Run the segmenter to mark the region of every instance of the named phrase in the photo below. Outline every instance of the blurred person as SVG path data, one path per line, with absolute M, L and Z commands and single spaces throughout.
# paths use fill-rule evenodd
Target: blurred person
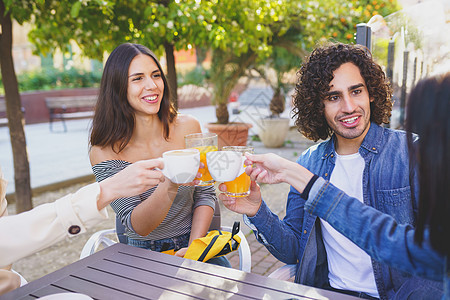
M 11 264 L 20 259 L 44 249 L 62 240 L 66 237 L 74 237 L 108 218 L 105 207 L 115 199 L 126 196 L 136 195 L 166 180 L 161 171 L 153 169 L 163 167 L 163 162 L 156 160 L 147 160 L 134 163 L 128 168 L 101 182 L 88 185 L 75 192 L 53 202 L 40 205 L 29 211 L 14 215 L 7 215 L 6 187 L 7 183 L 0 169 L 0 295 L 21 286 L 21 279 L 19 275 L 11 270 Z
M 417 175 L 415 169 L 410 169 L 406 133 L 381 127 L 380 125 L 389 121 L 391 109 L 391 89 L 380 66 L 375 63 L 367 49 L 357 45 L 331 44 L 314 50 L 301 68 L 294 98 L 294 109 L 297 118 L 296 123 L 301 133 L 315 141 L 319 139 L 328 140 L 310 148 L 301 155 L 297 163 L 286 161 L 273 154 L 248 156 L 249 164 L 256 163 L 255 167 L 248 170 L 253 180 L 270 183 L 286 182 L 291 185 L 287 203 L 285 219 L 281 220 L 271 212 L 261 197 L 259 187 L 253 182 L 249 198 L 235 199 L 220 195 L 219 197 L 227 207 L 233 211 L 244 214 L 244 220 L 254 231 L 257 239 L 276 257 L 284 263 L 297 265 L 295 282 L 370 299 L 438 299 L 442 293 L 442 283 L 416 277 L 375 260 L 356 244 L 334 229 L 327 221 L 305 211 L 306 196 L 313 182 L 320 176 L 320 182 L 330 183 L 359 201 L 393 217 L 398 223 L 413 226 L 417 219 L 418 204 L 417 199 L 418 192 Z M 378 239 L 382 226 L 373 229 Z M 224 191 L 226 187 L 221 185 L 219 190 Z
M 90 156 L 93 172 L 99 182 L 126 168 L 137 160 L 161 157 L 165 151 L 185 148 L 184 137 L 189 134 L 201 132 L 200 124 L 194 117 L 177 113 L 170 100 L 168 83 L 159 62 L 154 54 L 147 47 L 137 44 L 125 43 L 114 49 L 107 59 L 101 81 L 98 101 L 93 119 L 90 140 L 91 147 Z M 175 255 L 183 257 L 188 247 L 194 239 L 205 236 L 209 228 L 213 215 L 217 197 L 213 186 L 180 185 L 167 180 L 157 186 L 137 196 L 118 199 L 112 202 L 111 206 L 117 215 L 117 221 L 125 227 L 128 244 L 134 246 L 160 252 L 174 249 Z M 212 259 L 208 262 L 229 266 L 229 262 L 223 257 Z

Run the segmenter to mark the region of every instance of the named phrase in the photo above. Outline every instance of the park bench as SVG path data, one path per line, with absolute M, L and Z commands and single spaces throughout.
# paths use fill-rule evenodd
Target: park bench
M 46 105 L 49 111 L 49 121 L 50 131 L 53 131 L 53 122 L 57 119 L 61 120 L 64 128 L 64 132 L 66 132 L 67 128 L 65 120 L 70 119 L 78 119 L 89 118 L 93 117 L 94 113 L 94 108 L 96 104 L 98 96 L 94 95 L 90 95 L 88 96 L 75 96 L 53 97 L 49 97 L 45 98 Z
M 7 126 L 8 126 L 8 120 L 6 110 L 6 101 L 4 100 L 0 100 L 0 127 Z M 25 114 L 25 110 L 23 106 L 21 109 L 23 114 Z
M 8 126 L 8 120 L 6 114 L 6 105 L 5 101 L 0 101 L 0 126 Z

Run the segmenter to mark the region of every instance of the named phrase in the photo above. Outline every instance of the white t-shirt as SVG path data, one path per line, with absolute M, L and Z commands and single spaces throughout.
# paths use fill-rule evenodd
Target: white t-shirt
M 334 288 L 362 292 L 366 293 L 374 297 L 379 297 L 378 291 L 376 285 L 370 256 L 343 235 L 338 232 L 325 221 L 320 219 L 322 227 L 322 233 L 327 255 L 330 285 Z M 348 155 L 336 155 L 336 162 L 335 167 L 331 175 L 330 182 L 350 196 L 354 197 L 363 203 L 363 195 L 362 178 L 365 164 L 364 160 L 359 153 Z

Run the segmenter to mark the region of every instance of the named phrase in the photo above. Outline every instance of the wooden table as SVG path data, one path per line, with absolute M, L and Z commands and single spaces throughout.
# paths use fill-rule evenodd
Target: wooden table
M 0 298 L 1 299 L 34 299 L 45 295 L 66 292 L 75 292 L 85 294 L 95 299 L 191 299 L 313 299 L 357 299 L 350 296 L 279 280 L 273 279 L 258 275 L 190 260 L 150 251 L 118 243 L 105 249 L 34 281 Z

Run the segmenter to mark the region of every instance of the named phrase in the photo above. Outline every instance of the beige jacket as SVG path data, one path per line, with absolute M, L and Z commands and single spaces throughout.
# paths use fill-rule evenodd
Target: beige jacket
M 15 289 L 20 286 L 21 280 L 19 276 L 11 271 L 11 264 L 0 269 L 0 295 Z M 7 185 L 6 181 L 2 178 L 2 174 L 0 169 L 0 218 L 8 215 L 7 208 L 7 204 L 5 196 L 6 192 L 6 185 Z
M 108 218 L 106 208 L 100 211 L 97 208 L 97 200 L 100 190 L 98 183 L 94 183 L 80 189 L 76 193 L 67 195 L 51 203 L 40 205 L 29 211 L 20 214 L 0 217 L 0 268 L 9 270 L 10 265 L 15 261 L 39 251 L 56 243 L 62 240 L 66 237 L 72 237 L 82 233 L 99 222 Z M 6 213 L 6 209 L 7 203 L 5 198 L 6 184 L 2 177 L 0 169 L 0 181 L 3 186 L 0 187 L 0 216 Z M 16 276 L 11 275 L 12 272 L 0 270 L 0 295 L 2 294 L 1 287 L 6 280 L 16 280 L 17 286 L 17 280 Z

